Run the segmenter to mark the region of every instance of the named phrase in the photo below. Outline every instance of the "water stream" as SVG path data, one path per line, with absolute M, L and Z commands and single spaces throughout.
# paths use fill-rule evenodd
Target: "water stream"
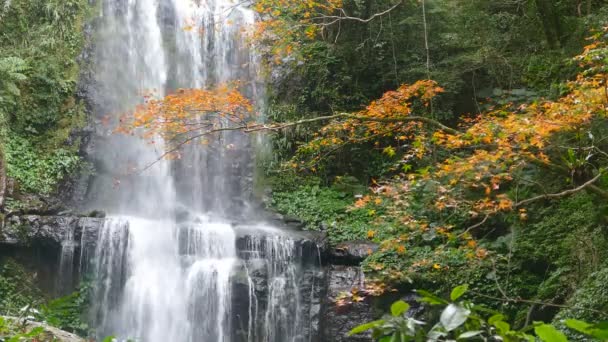
M 187 146 L 180 160 L 158 162 L 142 173 L 132 172 L 157 159 L 165 151 L 160 138 L 153 144 L 128 136 L 113 134 L 112 130 L 121 114 L 141 102 L 143 93 L 152 91 L 159 97 L 178 88 L 205 87 L 232 80 L 240 80 L 245 93 L 254 101 L 263 99 L 263 87 L 259 83 L 256 57 L 242 35 L 255 21 L 255 14 L 241 0 L 103 0 L 101 14 L 95 25 L 94 78 L 92 102 L 98 121 L 93 160 L 97 171 L 89 191 L 90 207 L 106 210 L 110 215 L 98 237 L 96 250 L 85 252 L 92 259 L 88 268 L 96 277 L 91 319 L 99 337 L 114 335 L 119 338 L 150 342 L 178 342 L 263 341 L 274 342 L 311 341 L 312 299 L 315 295 L 316 270 L 307 266 L 302 250 L 291 235 L 258 220 L 249 202 L 252 184 L 253 144 L 249 136 L 236 132 L 216 136 L 206 148 L 198 144 Z

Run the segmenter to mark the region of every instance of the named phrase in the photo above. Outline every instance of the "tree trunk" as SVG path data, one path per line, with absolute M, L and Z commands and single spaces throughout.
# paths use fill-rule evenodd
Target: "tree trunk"
M 541 21 L 546 38 L 548 44 L 550 48 L 560 48 L 561 30 L 561 26 L 559 20 L 555 14 L 554 6 L 551 0 L 535 0 L 536 10 L 539 17 Z
M 6 169 L 5 164 L 4 153 L 1 149 L 0 152 L 0 210 L 4 208 L 5 197 L 6 191 Z

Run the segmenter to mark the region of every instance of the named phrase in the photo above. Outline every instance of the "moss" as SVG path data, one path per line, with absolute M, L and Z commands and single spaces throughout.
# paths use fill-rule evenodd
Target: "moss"
M 322 185 L 320 179 L 312 177 L 301 178 L 288 174 L 272 177 L 270 184 L 273 189 L 270 206 L 281 213 L 299 218 L 306 223 L 306 228 L 312 230 L 327 229 L 329 238 L 332 243 L 336 243 L 353 240 L 366 239 L 368 230 L 370 229 L 372 218 L 366 210 L 353 210 L 352 206 L 355 201 L 355 196 L 365 191 L 365 187 L 357 183 L 353 177 L 337 177 L 333 184 L 328 187 Z
M 590 322 L 596 322 L 608 320 L 608 265 L 600 270 L 591 274 L 580 286 L 568 301 L 567 304 L 568 308 L 561 310 L 555 318 L 553 322 L 564 329 L 563 319 L 577 319 Z M 589 341 L 589 338 L 576 334 L 569 330 L 563 329 L 568 332 L 570 341 Z
M 598 269 L 602 261 L 607 257 L 608 243 L 604 230 L 600 227 L 601 215 L 601 208 L 596 205 L 592 196 L 584 192 L 530 212 L 535 213 L 530 224 L 515 228 L 515 242 L 512 251 L 515 257 L 515 263 L 525 271 L 539 275 L 543 281 L 539 284 L 535 297 L 542 300 L 553 301 L 565 300 L 588 275 Z
M 3 148 L 6 153 L 7 171 L 9 177 L 16 179 L 23 191 L 38 194 L 52 193 L 65 175 L 76 170 L 76 157 L 80 147 L 80 139 L 72 139 L 72 133 L 85 125 L 85 106 L 76 96 L 76 90 L 81 69 L 77 59 L 85 45 L 84 24 L 91 12 L 86 0 L 13 0 L 5 6 L 2 20 L 0 20 L 0 57 L 16 57 L 25 62 L 24 79 L 18 83 L 19 91 L 15 101 L 0 107 L 0 113 L 6 119 L 1 128 Z

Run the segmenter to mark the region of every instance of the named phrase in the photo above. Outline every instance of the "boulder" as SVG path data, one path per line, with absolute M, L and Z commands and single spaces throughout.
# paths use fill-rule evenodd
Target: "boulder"
M 368 241 L 351 241 L 338 244 L 328 251 L 328 259 L 330 263 L 342 265 L 358 265 L 371 254 L 377 251 L 379 247 L 378 244 Z
M 363 288 L 365 280 L 363 272 L 360 267 L 340 265 L 329 265 L 327 268 L 327 277 L 326 279 L 327 293 L 322 304 L 323 310 L 321 315 L 322 335 L 321 341 L 342 342 L 372 342 L 370 334 L 361 334 L 353 336 L 347 336 L 348 332 L 355 327 L 361 324 L 373 321 L 375 318 L 373 310 L 372 300 L 368 297 L 361 301 L 342 306 L 337 306 L 335 302 L 338 297 L 343 293 L 348 293 L 354 288 Z
M 31 321 L 27 320 L 23 321 L 14 317 L 2 317 L 11 325 L 17 325 L 24 328 L 27 333 L 39 327 L 43 328 L 43 332 L 38 336 L 37 335 L 35 341 L 46 342 L 86 342 L 86 339 L 76 335 L 59 329 L 48 325 L 43 323 Z M 7 336 L 2 336 L 2 332 L 0 332 L 0 339 Z

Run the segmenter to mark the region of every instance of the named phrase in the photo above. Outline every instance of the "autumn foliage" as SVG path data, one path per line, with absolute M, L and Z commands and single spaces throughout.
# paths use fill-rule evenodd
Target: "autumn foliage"
M 594 183 L 603 178 L 604 170 L 599 166 L 605 164 L 607 155 L 599 146 L 605 137 L 595 137 L 590 129 L 594 122 L 603 122 L 607 119 L 608 101 L 608 89 L 606 69 L 606 42 L 594 41 L 576 60 L 584 70 L 576 79 L 568 83 L 566 95 L 554 101 L 540 100 L 533 103 L 503 106 L 473 118 L 463 117 L 459 132 L 453 134 L 438 129 L 420 144 L 426 147 L 419 154 L 405 153 L 398 163 L 408 166 L 390 180 L 373 184 L 373 193 L 358 200 L 352 209 L 382 210 L 382 214 L 376 216 L 376 227 L 384 227 L 388 221 L 391 232 L 370 231 L 368 237 L 382 234 L 390 237 L 383 240 L 382 251 L 407 256 L 406 246 L 431 245 L 434 252 L 425 257 L 412 259 L 408 272 L 413 275 L 421 269 L 442 271 L 449 250 L 463 252 L 471 261 L 487 259 L 492 252 L 478 244 L 475 237 L 481 237 L 494 220 L 512 216 L 524 222 L 528 218 L 527 206 L 537 201 L 555 199 L 585 190 L 607 198 L 607 193 Z M 539 172 L 551 178 L 566 180 L 565 188 L 556 193 L 549 193 L 537 184 L 531 183 L 525 175 L 531 172 Z M 369 269 L 394 279 L 404 275 L 403 269 L 390 267 L 381 260 L 368 262 Z M 446 156 L 431 164 L 421 161 L 431 153 Z M 525 187 L 529 190 L 521 193 L 517 189 Z M 383 148 L 397 149 L 398 145 Z
M 485 260 L 492 252 L 479 245 L 476 239 L 477 233 L 497 215 L 513 215 L 524 222 L 527 218 L 527 205 L 537 200 L 550 200 L 582 190 L 593 191 L 608 198 L 608 193 L 593 184 L 604 174 L 598 163 L 608 155 L 597 146 L 589 128 L 594 121 L 607 119 L 608 91 L 605 54 L 608 48 L 599 35 L 576 60 L 584 70 L 578 77 L 567 84 L 567 91 L 557 100 L 540 100 L 530 103 L 501 106 L 476 116 L 463 115 L 457 129 L 446 126 L 433 117 L 432 100 L 444 90 L 432 80 L 422 80 L 388 92 L 359 112 L 341 113 L 287 123 L 256 123 L 252 104 L 234 87 L 224 85 L 214 89 L 182 89 L 162 99 L 148 97 L 121 130 L 132 133 L 144 128 L 147 139 L 160 136 L 174 147 L 226 130 L 256 131 L 275 130 L 313 122 L 325 123 L 312 139 L 299 147 L 296 155 L 286 166 L 299 171 L 315 172 L 327 156 L 338 153 L 353 145 L 367 145 L 393 160 L 392 178 L 382 181 L 372 180 L 372 193 L 357 200 L 352 210 L 366 209 L 374 219 L 376 227 L 392 227 L 384 232 L 372 228 L 366 233 L 369 240 L 383 241 L 381 252 L 390 252 L 403 257 L 408 255 L 408 246 L 431 245 L 434 249 L 432 256 L 412 259 L 408 273 L 424 268 L 439 272 L 445 269 L 440 257 L 449 250 L 457 250 L 471 260 Z M 562 192 L 550 194 L 539 188 L 529 191 L 525 197 L 515 190 L 524 179 L 523 174 L 535 168 L 568 180 Z M 395 278 L 405 276 L 404 269 L 393 269 L 373 260 L 367 265 L 373 270 Z M 555 141 L 559 135 L 570 135 L 577 145 Z
M 253 120 L 253 107 L 250 101 L 238 91 L 235 85 L 222 85 L 212 89 L 179 89 L 175 92 L 159 99 L 150 94 L 145 96 L 143 103 L 135 108 L 134 112 L 123 116 L 118 132 L 133 134 L 137 133 L 145 139 L 153 141 L 156 137 L 161 137 L 164 142 L 168 144 L 167 148 L 172 150 L 180 147 L 181 145 L 195 141 L 205 142 L 205 137 L 212 132 L 218 132 L 224 130 L 229 130 L 234 126 L 243 127 Z

